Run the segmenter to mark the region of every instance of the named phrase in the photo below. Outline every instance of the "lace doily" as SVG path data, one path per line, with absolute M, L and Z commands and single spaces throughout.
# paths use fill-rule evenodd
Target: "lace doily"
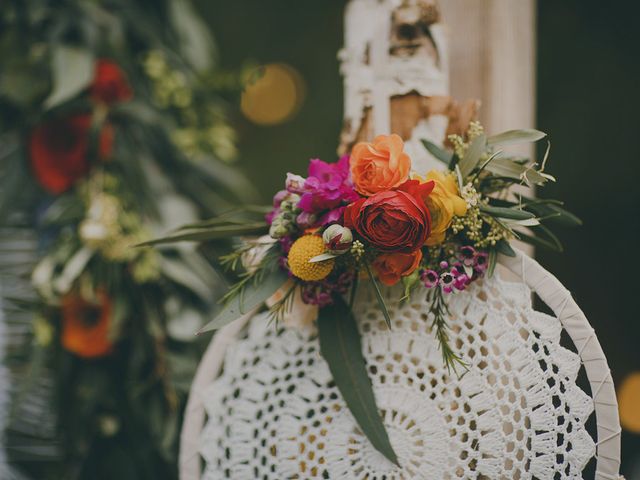
M 560 345 L 561 324 L 556 318 L 533 310 L 530 291 L 525 284 L 502 281 L 496 276 L 450 298 L 452 342 L 470 368 L 461 378 L 445 370 L 430 327 L 431 320 L 425 295 L 416 293 L 410 303 L 393 307 L 399 292 L 385 291 L 394 327 L 389 333 L 370 289 L 361 287 L 355 309 L 362 335 L 363 347 L 376 399 L 401 467 L 395 466 L 378 453 L 361 433 L 333 383 L 327 366 L 320 355 L 314 328 L 274 330 L 263 313 L 252 318 L 245 336 L 227 348 L 223 372 L 208 388 L 204 399 L 208 420 L 201 439 L 201 453 L 206 463 L 203 479 L 392 479 L 505 478 L 580 479 L 584 468 L 596 449 L 584 425 L 593 410 L 593 400 L 574 383 L 581 365 L 578 355 Z

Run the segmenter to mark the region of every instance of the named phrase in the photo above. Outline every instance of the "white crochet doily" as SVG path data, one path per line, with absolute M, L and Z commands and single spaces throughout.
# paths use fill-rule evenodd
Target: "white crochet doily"
M 470 367 L 460 380 L 444 368 L 430 325 L 429 307 L 423 291 L 418 290 L 409 304 L 393 307 L 400 292 L 386 291 L 394 330 L 388 331 L 370 288 L 361 288 L 355 311 L 362 334 L 365 357 L 379 408 L 401 467 L 395 466 L 378 453 L 361 433 L 344 404 L 321 355 L 313 328 L 275 330 L 264 314 L 254 316 L 244 337 L 227 347 L 223 373 L 210 385 L 204 397 L 208 420 L 201 439 L 201 453 L 206 463 L 203 479 L 338 479 L 397 480 L 473 478 L 490 479 L 582 479 L 582 470 L 595 453 L 595 445 L 584 426 L 593 409 L 593 400 L 574 383 L 581 364 L 578 355 L 560 346 L 561 324 L 556 318 L 533 310 L 530 291 L 525 284 L 502 281 L 496 276 L 450 298 L 452 342 Z

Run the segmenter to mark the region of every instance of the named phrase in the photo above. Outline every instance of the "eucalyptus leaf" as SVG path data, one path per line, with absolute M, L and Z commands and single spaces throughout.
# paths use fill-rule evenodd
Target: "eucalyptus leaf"
M 52 108 L 74 97 L 87 87 L 93 79 L 94 73 L 94 57 L 92 52 L 84 48 L 68 46 L 60 44 L 54 46 L 52 50 L 51 65 L 53 80 L 53 88 L 50 94 L 44 102 L 45 108 Z
M 460 172 L 463 180 L 476 168 L 482 156 L 486 150 L 487 144 L 485 135 L 480 135 L 472 140 L 464 156 L 459 163 Z
M 393 449 L 376 405 L 372 385 L 367 373 L 366 364 L 362 352 L 361 338 L 352 312 L 341 297 L 336 297 L 332 305 L 321 308 L 318 317 L 318 331 L 321 354 L 327 362 L 335 383 L 339 390 L 348 408 L 362 431 L 374 447 L 390 461 L 398 466 L 397 456 Z
M 227 302 L 221 312 L 210 322 L 197 332 L 200 334 L 221 328 L 245 314 L 258 307 L 271 296 L 288 281 L 288 277 L 286 273 L 276 266 L 262 278 L 260 282 L 255 282 L 251 281 L 244 287 L 243 292 L 235 296 Z
M 533 129 L 519 129 L 517 130 L 511 130 L 492 136 L 487 139 L 487 143 L 491 146 L 501 146 L 525 143 L 531 142 L 535 142 L 547 136 L 546 133 Z
M 425 148 L 437 159 L 441 161 L 447 165 L 450 165 L 451 161 L 453 157 L 453 152 L 448 152 L 443 149 L 437 145 L 423 138 L 421 141 Z

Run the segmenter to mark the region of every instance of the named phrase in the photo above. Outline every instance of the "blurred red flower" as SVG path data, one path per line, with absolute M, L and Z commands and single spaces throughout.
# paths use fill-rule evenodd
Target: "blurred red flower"
M 94 100 L 108 105 L 129 100 L 133 97 L 133 92 L 124 72 L 115 62 L 107 59 L 99 59 L 96 63 L 94 78 L 92 85 L 90 87 L 90 95 Z
M 62 324 L 61 345 L 68 351 L 84 358 L 94 358 L 108 355 L 113 350 L 113 344 L 109 336 L 109 329 L 111 324 L 112 308 L 111 300 L 104 291 L 98 291 L 96 302 L 90 302 L 82 298 L 76 293 L 68 293 L 62 300 Z
M 33 130 L 29 142 L 29 146 L 31 165 L 34 175 L 43 188 L 53 194 L 59 194 L 67 190 L 79 179 L 85 176 L 91 167 L 88 158 L 89 138 L 89 131 L 91 124 L 91 116 L 87 114 L 80 114 L 64 119 L 56 119 L 40 125 Z M 114 136 L 113 128 L 108 124 L 103 127 L 99 137 L 98 154 L 100 158 L 107 158 L 112 151 Z

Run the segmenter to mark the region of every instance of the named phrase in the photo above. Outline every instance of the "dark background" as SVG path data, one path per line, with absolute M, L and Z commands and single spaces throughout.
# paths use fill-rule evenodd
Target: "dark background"
M 540 0 L 538 4 L 537 127 L 550 135 L 552 146 L 549 171 L 560 180 L 539 195 L 565 199 L 568 207 L 584 220 L 583 228 L 558 232 L 567 251 L 563 254 L 539 252 L 536 257 L 571 290 L 594 327 L 609 360 L 616 385 L 631 371 L 640 370 L 640 294 L 638 276 L 640 272 L 640 91 L 639 30 L 640 6 L 639 2 L 608 2 L 589 0 Z M 309 157 L 333 161 L 342 117 L 342 86 L 336 54 L 342 43 L 343 0 L 310 1 L 306 0 L 200 0 L 201 9 L 217 36 L 223 67 L 238 68 L 249 58 L 261 63 L 285 62 L 299 70 L 307 85 L 306 101 L 295 118 L 284 124 L 271 127 L 256 127 L 238 115 L 237 121 L 241 137 L 241 164 L 266 200 L 282 186 L 284 171 L 304 173 Z M 631 479 L 640 466 L 640 436 L 625 432 L 623 436 L 623 472 Z

